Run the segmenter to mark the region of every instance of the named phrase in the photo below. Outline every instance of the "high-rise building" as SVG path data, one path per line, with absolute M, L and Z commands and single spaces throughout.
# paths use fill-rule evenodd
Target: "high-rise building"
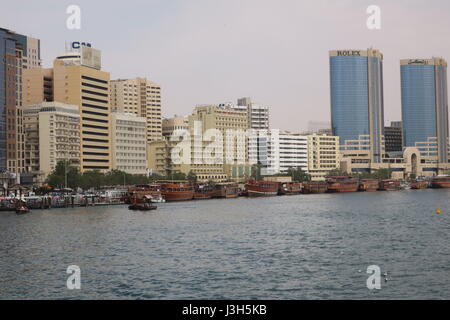
M 366 150 L 372 163 L 381 163 L 384 155 L 384 120 L 383 85 L 383 56 L 380 51 L 373 49 L 367 50 L 344 50 L 330 51 L 331 108 L 333 136 L 340 136 L 340 146 L 342 150 Z
M 82 46 L 80 50 L 67 53 L 59 57 L 54 61 L 53 74 L 53 90 L 54 100 L 62 103 L 76 105 L 79 107 L 81 118 L 81 171 L 98 170 L 104 172 L 110 171 L 112 167 L 111 139 L 110 118 L 111 113 L 109 89 L 110 74 L 101 70 L 101 52 L 89 47 Z
M 124 113 L 133 113 L 140 117 L 143 117 L 147 119 L 147 136 L 148 142 L 157 141 L 162 139 L 162 133 L 161 86 L 144 78 L 136 78 L 124 80 L 120 79 L 111 81 L 111 102 L 112 110 Z
M 402 101 L 403 139 L 405 147 L 417 147 L 423 156 L 430 157 L 436 157 L 437 163 L 448 163 L 449 139 L 448 113 L 447 70 L 447 63 L 444 59 L 438 58 L 430 59 L 411 59 L 401 60 L 401 79 Z
M 65 161 L 68 165 L 80 169 L 80 116 L 78 106 L 65 104 L 57 102 L 42 102 L 37 104 L 23 107 L 23 125 L 26 144 L 25 149 L 25 157 L 27 172 L 33 175 L 36 183 L 43 183 L 48 175 L 55 169 L 59 161 Z
M 147 174 L 147 139 L 146 135 L 147 131 L 147 119 L 132 113 L 126 113 L 112 112 L 112 166 L 113 168 L 130 174 L 143 175 Z
M 40 40 L 25 36 L 0 27 L 0 131 L 0 170 L 6 170 L 16 173 L 23 173 L 25 170 L 25 160 L 23 159 L 24 141 L 21 113 L 20 107 L 22 106 L 22 76 L 23 70 L 41 66 L 40 51 Z

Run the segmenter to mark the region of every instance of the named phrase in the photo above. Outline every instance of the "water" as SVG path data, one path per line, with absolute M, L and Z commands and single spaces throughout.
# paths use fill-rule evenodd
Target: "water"
M 195 202 L 160 204 L 158 210 L 153 212 L 131 212 L 125 207 L 68 209 L 44 211 L 33 211 L 30 215 L 18 216 L 13 213 L 0 213 L 0 299 L 7 299 L 450 299 L 450 190 L 410 191 L 314 195 L 257 199 L 214 200 Z M 369 291 L 366 285 L 366 268 L 371 265 L 377 265 L 392 278 L 386 283 L 383 278 L 381 290 Z M 69 265 L 77 265 L 81 267 L 82 287 L 81 291 L 68 291 L 66 285 L 67 277 L 66 270 Z M 443 209 L 440 216 L 435 213 L 438 207 Z

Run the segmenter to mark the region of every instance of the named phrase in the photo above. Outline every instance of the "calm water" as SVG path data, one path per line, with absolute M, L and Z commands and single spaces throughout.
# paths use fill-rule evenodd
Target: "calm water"
M 412 191 L 315 195 L 258 199 L 217 200 L 159 205 L 158 211 L 146 213 L 128 211 L 126 207 L 35 211 L 28 215 L 18 216 L 13 213 L 0 213 L 0 299 L 273 299 L 422 299 L 450 299 L 450 190 Z M 379 265 L 383 272 L 388 271 L 391 280 L 382 284 L 382 289 L 376 292 L 369 291 L 366 286 L 368 265 Z M 79 265 L 82 271 L 82 290 L 75 292 L 66 289 L 66 270 L 69 265 Z M 443 209 L 439 217 L 435 212 L 438 207 Z

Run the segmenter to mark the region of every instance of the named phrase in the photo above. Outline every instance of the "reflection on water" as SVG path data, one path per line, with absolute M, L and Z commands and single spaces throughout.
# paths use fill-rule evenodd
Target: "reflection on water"
M 0 299 L 283 299 L 343 299 L 388 298 L 393 299 L 450 298 L 450 209 L 449 190 L 410 191 L 317 195 L 252 199 L 216 200 L 168 204 L 160 204 L 156 212 L 131 212 L 125 207 L 68 209 L 44 211 L 33 211 L 30 215 L 18 216 L 12 213 L 0 213 Z M 383 272 L 388 271 L 392 281 L 382 283 L 382 289 L 376 292 L 368 290 L 366 268 L 371 265 L 379 265 Z M 82 291 L 68 291 L 66 285 L 67 277 L 66 270 L 71 264 L 81 267 Z M 441 215 L 436 214 L 437 207 L 442 209 Z

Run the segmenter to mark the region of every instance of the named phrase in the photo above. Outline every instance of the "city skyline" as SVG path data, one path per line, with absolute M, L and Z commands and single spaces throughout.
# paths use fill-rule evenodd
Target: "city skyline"
M 44 67 L 49 67 L 54 58 L 64 52 L 64 43 L 75 40 L 91 42 L 94 47 L 103 51 L 103 69 L 111 73 L 111 79 L 145 77 L 160 83 L 163 88 L 163 116 L 170 117 L 176 114 L 189 114 L 195 105 L 220 103 L 246 96 L 253 97 L 254 102 L 272 106 L 272 127 L 295 131 L 305 130 L 309 121 L 330 121 L 328 50 L 375 47 L 384 53 L 385 120 L 399 120 L 401 116 L 400 72 L 399 61 L 406 58 L 450 57 L 450 45 L 439 40 L 450 30 L 450 23 L 444 17 L 449 4 L 441 0 L 435 8 L 415 1 L 392 3 L 379 0 L 382 21 L 381 30 L 369 30 L 366 26 L 368 1 L 351 1 L 336 3 L 325 1 L 310 3 L 284 2 L 282 6 L 264 1 L 239 3 L 235 1 L 215 1 L 214 5 L 204 1 L 189 2 L 139 1 L 123 4 L 110 4 L 106 13 L 101 3 L 77 2 L 82 10 L 82 29 L 78 32 L 65 28 L 67 1 L 43 1 L 48 4 L 28 3 L 30 10 L 22 12 L 20 4 L 5 3 L 7 16 L 2 16 L 3 27 L 41 39 Z M 99 23 L 99 16 L 110 18 Z M 284 117 L 288 112 L 298 117 Z

